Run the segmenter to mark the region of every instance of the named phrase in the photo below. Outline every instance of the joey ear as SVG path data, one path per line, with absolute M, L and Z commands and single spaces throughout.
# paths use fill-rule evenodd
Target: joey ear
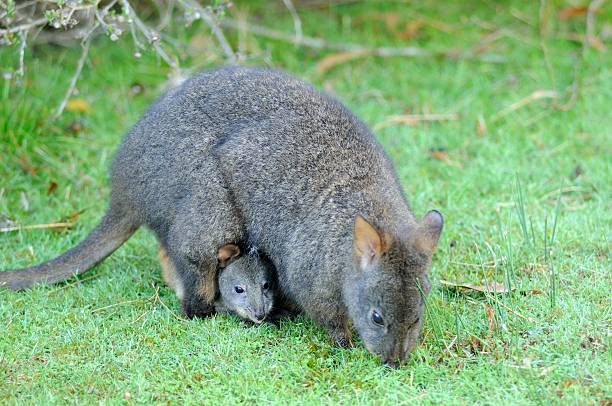
M 418 224 L 415 237 L 417 246 L 422 250 L 431 255 L 436 249 L 443 226 L 443 216 L 438 210 L 430 210 Z
M 366 220 L 362 216 L 358 215 L 354 224 L 354 245 L 355 255 L 361 259 L 362 263 L 369 264 L 377 256 L 381 255 L 385 251 L 384 240 L 381 234 Z
M 226 244 L 218 249 L 218 252 L 217 256 L 220 268 L 226 267 L 229 263 L 240 255 L 240 249 L 237 245 L 233 244 Z

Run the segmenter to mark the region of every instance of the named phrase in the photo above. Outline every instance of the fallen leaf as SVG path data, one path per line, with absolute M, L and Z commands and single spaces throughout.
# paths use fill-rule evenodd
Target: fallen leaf
M 483 352 L 486 346 L 484 342 L 479 338 L 475 336 L 471 336 L 470 338 L 469 336 L 468 342 L 470 346 L 470 351 L 473 355 L 477 355 Z
M 22 155 L 19 159 L 20 159 L 20 164 L 21 168 L 26 174 L 35 175 L 38 173 L 38 168 L 31 165 L 29 159 L 26 155 Z
M 575 385 L 579 383 L 577 380 L 573 379 L 570 379 L 565 381 L 560 384 L 561 388 L 565 389 L 571 386 Z
M 488 304 L 485 304 L 485 313 L 487 317 L 488 323 L 488 336 L 492 336 L 494 331 L 495 325 L 495 312 L 493 308 L 493 307 Z
M 48 186 L 47 193 L 47 195 L 49 195 L 51 194 L 57 189 L 58 185 L 55 181 L 51 181 Z
M 458 162 L 451 160 L 443 149 L 434 149 L 429 151 L 430 156 L 435 159 L 442 161 L 451 166 L 461 169 L 463 168 L 462 164 Z
M 83 210 L 76 211 L 69 214 L 61 219 L 60 222 L 64 222 L 75 223 L 83 212 L 85 211 L 85 209 L 81 209 Z
M 316 74 L 323 74 L 337 66 L 341 64 L 345 63 L 354 59 L 368 55 L 371 52 L 364 50 L 359 50 L 357 51 L 348 51 L 330 54 L 325 57 L 318 62 L 315 68 Z
M 444 150 L 430 150 L 430 156 L 441 161 L 446 161 L 446 163 L 449 159 L 447 155 Z
M 88 113 L 92 111 L 90 104 L 85 100 L 83 99 L 72 99 L 67 103 L 66 107 L 66 111 L 73 112 Z
M 477 120 L 477 127 L 478 137 L 482 137 L 486 136 L 488 131 L 487 128 L 486 122 L 483 116 L 481 115 L 480 114 Z
M 586 14 L 588 10 L 588 6 L 571 6 L 573 7 L 568 7 L 560 10 L 558 13 L 559 19 L 563 20 L 567 20 L 573 18 Z
M 473 290 L 485 293 L 508 293 L 515 290 L 515 288 L 507 289 L 505 285 L 501 283 L 492 281 L 487 285 L 475 285 L 455 283 L 448 281 L 444 280 L 440 280 L 440 284 L 447 286 L 466 289 Z
M 70 122 L 66 128 L 67 130 L 73 134 L 77 134 L 83 131 L 84 127 L 82 122 L 79 120 L 75 120 Z
M 412 20 L 407 23 L 405 28 L 394 35 L 400 39 L 409 40 L 417 36 L 420 30 L 424 25 L 423 21 L 417 20 Z

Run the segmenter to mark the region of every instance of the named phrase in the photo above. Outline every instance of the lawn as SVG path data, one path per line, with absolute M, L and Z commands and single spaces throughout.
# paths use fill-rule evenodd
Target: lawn
M 94 270 L 65 284 L 19 292 L 0 291 L 0 404 L 168 403 L 173 404 L 297 403 L 426 404 L 612 404 L 612 326 L 610 245 L 612 182 L 612 59 L 608 37 L 586 48 L 572 37 L 585 32 L 585 15 L 565 2 L 493 2 L 436 2 L 346 4 L 298 8 L 306 35 L 370 46 L 418 46 L 437 54 L 433 57 L 355 57 L 349 61 L 333 50 L 315 49 L 228 31 L 229 41 L 246 54 L 246 63 L 281 67 L 336 95 L 370 126 L 391 156 L 416 216 L 436 207 L 445 215 L 445 228 L 431 268 L 432 287 L 420 346 L 401 369 L 385 368 L 361 346 L 346 350 L 331 345 L 322 329 L 304 317 L 275 326 L 249 327 L 229 315 L 189 321 L 180 316 L 180 303 L 162 281 L 155 240 L 143 229 Z M 71 109 L 55 120 L 52 115 L 68 87 L 80 50 L 34 44 L 26 55 L 24 83 L 0 78 L 0 228 L 62 222 L 76 223 L 68 229 L 33 229 L 0 233 L 0 269 L 17 268 L 47 260 L 73 246 L 92 229 L 104 211 L 109 191 L 107 171 L 122 136 L 164 88 L 169 69 L 150 53 L 136 60 L 129 40 L 115 42 L 102 37 L 92 45 Z M 202 69 L 224 63 L 213 41 L 199 25 L 176 34 L 187 68 Z M 236 2 L 236 8 L 251 21 L 293 34 L 293 21 L 281 2 Z M 512 293 L 481 292 L 444 285 L 441 281 L 482 285 L 496 280 Z M 18 65 L 18 48 L 0 48 L 0 68 L 6 71 Z M 610 32 L 611 8 L 597 13 L 594 33 Z M 389 120 L 393 115 L 412 115 L 408 123 Z

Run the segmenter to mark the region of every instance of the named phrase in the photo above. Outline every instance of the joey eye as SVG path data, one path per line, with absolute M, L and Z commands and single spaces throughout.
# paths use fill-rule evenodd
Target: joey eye
M 263 283 L 262 287 L 264 290 L 268 290 L 269 288 L 269 284 L 267 281 Z
M 371 318 L 374 323 L 380 326 L 382 326 L 384 325 L 384 321 L 382 316 L 378 311 L 374 310 L 373 310 L 371 314 Z
M 244 289 L 243 288 L 239 286 L 235 286 L 234 288 L 235 292 L 239 294 L 244 293 Z

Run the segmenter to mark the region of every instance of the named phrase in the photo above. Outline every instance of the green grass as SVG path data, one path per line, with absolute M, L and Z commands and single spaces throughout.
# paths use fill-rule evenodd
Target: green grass
M 331 345 L 322 330 L 304 317 L 277 327 L 248 327 L 226 315 L 194 321 L 181 318 L 179 302 L 161 280 L 153 236 L 143 230 L 81 281 L 17 293 L 0 291 L 0 402 L 9 404 L 122 403 L 312 403 L 589 404 L 609 404 L 612 398 L 610 275 L 611 186 L 612 64 L 610 53 L 589 48 L 580 64 L 581 45 L 561 38 L 571 32 L 585 32 L 584 15 L 562 22 L 556 15 L 567 3 L 553 2 L 545 10 L 547 25 L 540 30 L 538 4 L 519 2 L 440 2 L 343 6 L 300 11 L 306 34 L 337 41 L 393 46 L 420 46 L 433 51 L 471 49 L 492 33 L 500 34 L 487 51 L 507 58 L 502 64 L 463 59 L 358 58 L 318 75 L 315 64 L 330 52 L 297 47 L 250 36 L 243 42 L 251 64 L 273 64 L 335 93 L 373 128 L 391 114 L 457 113 L 457 121 L 388 126 L 375 132 L 391 156 L 416 215 L 436 207 L 445 214 L 445 229 L 430 272 L 434 288 L 429 296 L 422 342 L 405 367 L 393 371 L 383 367 L 361 347 L 344 351 Z M 161 90 L 168 70 L 151 55 L 135 61 L 129 41 L 114 43 L 102 38 L 94 46 L 77 89 L 93 109 L 88 113 L 67 113 L 54 122 L 52 115 L 66 89 L 79 52 L 42 46 L 31 48 L 26 60 L 27 74 L 23 87 L 7 79 L 0 82 L 0 222 L 24 225 L 56 222 L 82 210 L 73 229 L 60 231 L 40 230 L 0 233 L 0 269 L 24 266 L 54 257 L 82 239 L 102 215 L 108 196 L 107 170 L 120 139 Z M 214 50 L 197 48 L 211 43 L 197 26 L 176 38 L 189 44 L 185 66 L 199 69 L 221 63 Z M 578 63 L 579 97 L 567 112 L 555 107 L 550 99 L 536 100 L 494 121 L 495 114 L 539 89 L 561 92 L 559 103 L 567 102 Z M 292 33 L 293 23 L 279 1 L 279 6 L 239 5 L 250 18 Z M 459 292 L 440 285 L 439 279 L 479 284 L 495 280 L 518 289 L 510 295 Z M 395 13 L 404 21 L 429 20 L 412 40 L 403 40 L 375 12 Z M 17 48 L 0 49 L 2 70 L 16 67 Z M 596 34 L 611 16 L 609 7 L 597 14 Z M 84 127 L 79 133 L 67 129 L 75 120 Z M 479 116 L 486 122 L 487 133 L 478 132 Z M 129 91 L 136 82 L 145 88 L 142 94 Z M 442 151 L 446 160 L 434 159 L 430 151 Z M 546 69 L 544 48 L 551 68 Z

